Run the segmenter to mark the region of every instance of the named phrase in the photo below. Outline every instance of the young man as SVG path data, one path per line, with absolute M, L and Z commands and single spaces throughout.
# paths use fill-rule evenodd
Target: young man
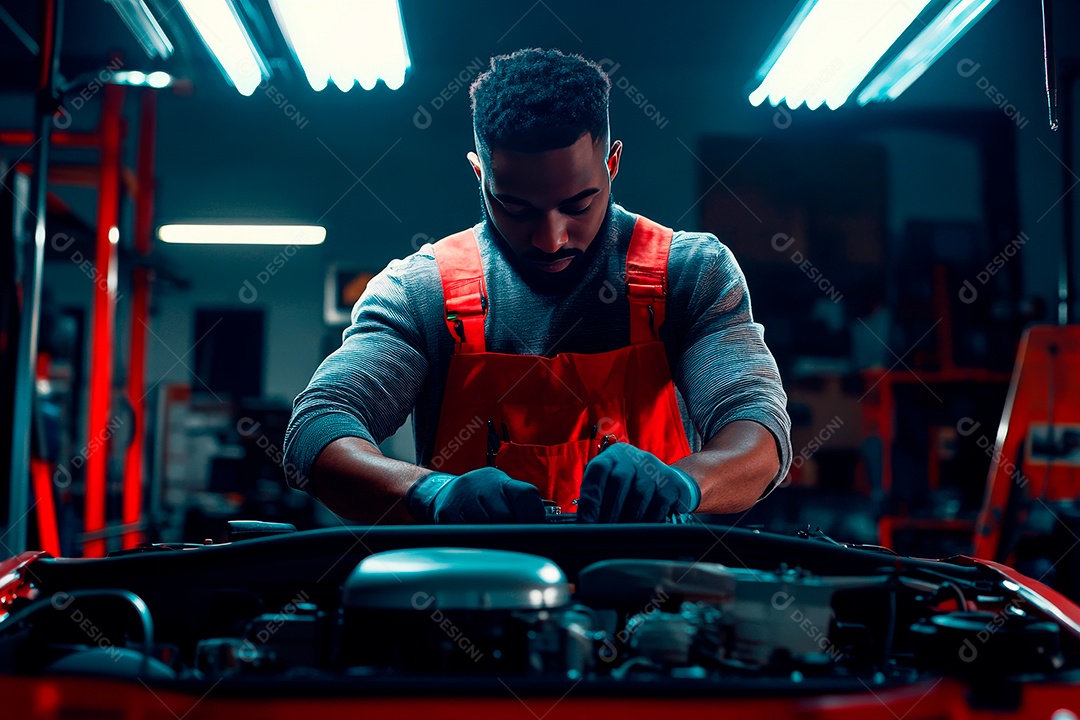
M 341 348 L 326 359 L 296 401 L 285 444 L 286 458 L 300 468 L 305 488 L 337 514 L 359 522 L 539 522 L 545 518 L 543 500 L 552 500 L 584 522 L 661 522 L 673 512 L 738 512 L 751 506 L 785 476 L 790 460 L 789 418 L 777 367 L 752 316 L 745 280 L 731 253 L 712 234 L 677 233 L 613 204 L 610 185 L 618 173 L 623 143 L 610 141 L 608 119 L 609 80 L 597 64 L 555 51 L 525 50 L 495 58 L 471 88 L 476 151 L 468 154 L 482 196 L 483 222 L 391 264 L 371 282 L 356 306 Z M 399 428 L 412 411 L 419 466 L 384 457 L 376 445 Z

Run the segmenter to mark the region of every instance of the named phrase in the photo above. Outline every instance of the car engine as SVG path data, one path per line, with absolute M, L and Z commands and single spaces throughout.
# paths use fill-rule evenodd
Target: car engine
M 0 669 L 11 675 L 99 675 L 194 688 L 217 684 L 281 694 L 318 687 L 347 691 L 400 689 L 422 677 L 428 687 L 463 693 L 510 682 L 541 687 L 556 683 L 662 692 L 675 688 L 728 693 L 823 693 L 895 686 L 941 676 L 959 677 L 990 702 L 1006 702 L 1010 684 L 1060 677 L 1078 668 L 1077 636 L 1017 585 L 975 565 L 898 558 L 881 548 L 855 548 L 811 535 L 795 538 L 701 524 L 685 527 L 391 528 L 313 531 L 206 546 L 150 546 L 99 560 L 40 559 L 15 572 L 22 592 L 8 595 L 0 625 Z

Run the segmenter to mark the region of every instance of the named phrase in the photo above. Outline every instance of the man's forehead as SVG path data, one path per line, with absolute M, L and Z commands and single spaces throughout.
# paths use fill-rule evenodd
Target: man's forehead
M 529 185 L 557 180 L 572 181 L 576 178 L 585 181 L 603 169 L 607 153 L 600 140 L 594 140 L 588 132 L 570 146 L 538 152 L 511 151 L 499 148 L 492 148 L 489 157 L 482 159 L 492 185 Z

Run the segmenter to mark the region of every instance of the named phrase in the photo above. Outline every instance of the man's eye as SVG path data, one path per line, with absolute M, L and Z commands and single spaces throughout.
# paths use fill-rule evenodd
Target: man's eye
M 517 209 L 512 209 L 504 204 L 503 210 L 509 217 L 522 219 L 532 217 L 538 213 L 534 208 L 524 207 Z M 568 215 L 575 216 L 580 216 L 585 214 L 591 209 L 591 205 L 579 209 L 573 208 L 561 208 L 561 212 Z

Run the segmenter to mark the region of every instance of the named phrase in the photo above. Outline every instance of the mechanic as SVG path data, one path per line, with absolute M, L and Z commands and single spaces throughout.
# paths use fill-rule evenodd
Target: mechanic
M 533 49 L 496 57 L 471 86 L 475 151 L 466 155 L 479 183 L 483 221 L 388 265 L 368 286 L 354 308 L 340 348 L 324 360 L 295 404 L 285 443 L 286 458 L 300 469 L 288 482 L 308 491 L 340 516 L 364 523 L 543 522 L 548 499 L 583 522 L 663 522 L 671 513 L 744 511 L 774 488 L 790 465 L 790 423 L 777 366 L 753 317 L 745 278 L 729 250 L 714 235 L 673 231 L 624 209 L 612 201 L 611 184 L 619 170 L 623 144 L 609 137 L 609 78 L 598 65 L 576 55 Z M 411 411 L 419 466 L 384 456 L 376 445 L 401 427 Z

